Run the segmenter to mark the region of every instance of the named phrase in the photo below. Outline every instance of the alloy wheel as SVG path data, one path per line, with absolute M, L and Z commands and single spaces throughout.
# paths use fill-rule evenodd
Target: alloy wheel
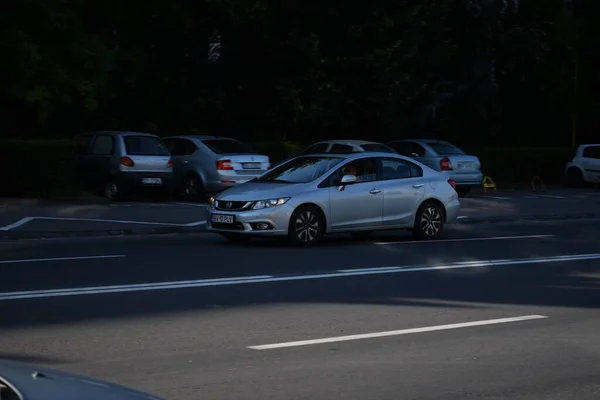
M 303 242 L 308 243 L 314 241 L 318 237 L 319 229 L 319 218 L 314 212 L 306 210 L 299 214 L 295 222 L 295 232 L 298 239 Z
M 440 230 L 442 225 L 442 218 L 440 213 L 438 209 L 431 206 L 424 209 L 421 215 L 421 219 L 420 223 L 421 229 L 424 234 L 429 237 L 435 236 Z

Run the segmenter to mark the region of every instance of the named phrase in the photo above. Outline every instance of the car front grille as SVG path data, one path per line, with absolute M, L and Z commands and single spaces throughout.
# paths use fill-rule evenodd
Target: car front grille
M 235 211 L 247 209 L 251 204 L 251 202 L 239 201 L 216 201 L 215 206 L 217 210 L 231 211 Z

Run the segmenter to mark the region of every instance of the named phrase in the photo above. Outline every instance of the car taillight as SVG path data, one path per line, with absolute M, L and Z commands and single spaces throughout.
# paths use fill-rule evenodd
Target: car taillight
M 167 167 L 170 168 L 172 168 L 173 164 L 172 160 L 170 158 L 167 163 Z
M 456 189 L 456 185 L 454 180 L 452 179 L 448 179 L 448 181 L 447 181 L 450 186 L 454 189 Z
M 233 167 L 231 163 L 231 160 L 219 160 L 216 162 L 216 166 L 217 170 L 233 170 Z
M 447 157 L 445 157 L 440 160 L 440 169 L 443 171 L 449 171 L 453 170 L 452 165 L 450 161 Z
M 125 156 L 120 158 L 120 164 L 128 167 L 132 167 L 135 165 L 133 160 L 129 157 Z

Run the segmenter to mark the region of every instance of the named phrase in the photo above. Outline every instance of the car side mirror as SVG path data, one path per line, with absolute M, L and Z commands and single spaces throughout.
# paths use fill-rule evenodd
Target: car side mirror
M 346 185 L 353 184 L 357 182 L 357 177 L 353 175 L 344 175 L 341 180 L 341 182 L 338 188 L 339 191 L 343 191 L 344 190 Z

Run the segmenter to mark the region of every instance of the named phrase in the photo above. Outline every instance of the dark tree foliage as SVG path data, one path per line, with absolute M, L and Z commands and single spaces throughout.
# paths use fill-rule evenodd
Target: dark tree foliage
M 0 51 L 3 58 L 0 90 L 2 130 L 4 137 L 66 137 L 87 129 L 126 129 L 170 134 L 198 132 L 231 136 L 250 141 L 287 140 L 306 143 L 320 139 L 362 137 L 382 140 L 415 136 L 444 138 L 471 145 L 566 145 L 593 140 L 598 134 L 600 106 L 600 78 L 597 52 L 600 47 L 600 14 L 594 0 L 457 0 L 337 1 L 301 2 L 297 0 L 127 0 L 5 0 L 0 18 Z M 217 37 L 221 46 L 218 59 L 207 57 Z

